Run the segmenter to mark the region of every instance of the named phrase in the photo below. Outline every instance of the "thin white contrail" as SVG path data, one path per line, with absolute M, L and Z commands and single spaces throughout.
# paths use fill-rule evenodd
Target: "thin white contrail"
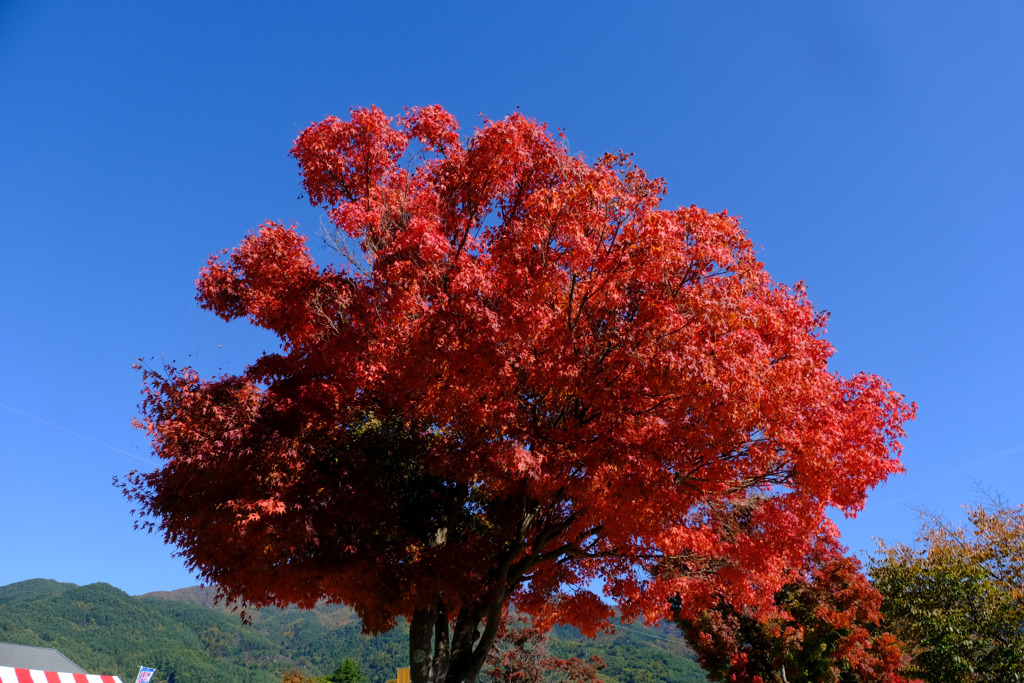
M 979 458 L 953 467 L 937 470 L 927 473 L 927 480 L 940 476 L 950 476 L 973 468 L 979 465 L 986 463 L 1017 453 L 1024 452 L 1024 446 L 1017 446 L 997 452 L 991 455 Z M 875 504 L 868 503 L 874 512 L 894 505 L 902 504 L 913 508 L 911 495 L 889 500 Z M 910 492 L 920 492 L 924 487 L 924 482 L 919 482 Z M 908 469 L 908 473 L 913 471 Z
M 89 436 L 74 431 L 54 423 L 9 406 L 4 404 L 0 403 L 0 407 L 15 413 L 42 423 L 59 430 L 117 452 L 147 463 L 153 465 L 152 461 L 132 453 L 103 442 Z
M 1024 451 L 1024 446 L 1020 446 L 1007 449 L 986 457 L 969 462 L 955 469 L 951 470 L 953 472 L 957 472 L 972 468 L 977 465 L 985 463 L 1019 452 Z

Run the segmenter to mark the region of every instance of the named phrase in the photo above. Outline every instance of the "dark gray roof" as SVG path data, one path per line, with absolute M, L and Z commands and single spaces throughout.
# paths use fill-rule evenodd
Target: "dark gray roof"
M 86 671 L 56 649 L 20 645 L 5 643 L 0 643 L 0 666 L 57 672 L 74 673 L 87 673 Z

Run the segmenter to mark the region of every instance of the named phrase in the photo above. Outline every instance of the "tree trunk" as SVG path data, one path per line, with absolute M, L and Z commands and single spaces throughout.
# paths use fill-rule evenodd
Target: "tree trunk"
M 460 609 L 449 629 L 450 621 L 446 606 L 441 596 L 435 596 L 432 607 L 416 611 L 410 624 L 410 675 L 412 683 L 474 683 L 479 674 L 496 639 L 505 605 L 515 589 L 538 560 L 548 542 L 569 526 L 572 519 L 545 526 L 538 532 L 529 557 L 520 558 L 529 529 L 538 519 L 537 510 L 521 499 L 518 504 L 522 511 L 516 539 L 499 555 L 492 589 L 475 604 Z M 443 544 L 446 538 L 439 532 L 434 544 Z
M 449 621 L 445 605 L 439 598 L 433 609 L 416 610 L 410 623 L 409 654 L 411 683 L 473 683 L 479 675 L 498 632 L 504 601 L 499 598 L 487 604 L 482 603 L 473 607 L 460 610 L 449 634 Z
M 409 648 L 410 675 L 413 683 L 435 683 L 434 664 L 437 658 L 431 656 L 431 642 L 438 616 L 438 609 L 431 609 L 417 610 L 414 614 L 410 623 Z

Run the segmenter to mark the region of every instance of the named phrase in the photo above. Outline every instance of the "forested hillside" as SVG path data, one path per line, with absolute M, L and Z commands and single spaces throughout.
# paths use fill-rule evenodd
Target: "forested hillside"
M 0 641 L 56 648 L 91 672 L 116 673 L 125 681 L 134 680 L 140 664 L 157 668 L 156 683 L 279 683 L 284 672 L 296 669 L 311 675 L 328 675 L 346 656 L 360 665 L 368 683 L 385 683 L 407 659 L 408 628 L 403 622 L 389 633 L 376 637 L 363 636 L 358 618 L 346 607 L 324 604 L 311 611 L 269 608 L 251 611 L 249 626 L 225 607 L 213 605 L 213 590 L 199 587 L 133 597 L 105 583 L 80 586 L 38 579 L 0 587 Z M 552 653 L 562 657 L 598 654 L 608 663 L 602 677 L 608 683 L 696 682 L 705 680 L 689 649 L 674 628 L 650 629 L 630 624 L 590 642 L 573 629 L 557 628 L 551 640 Z
M 575 656 L 585 659 L 595 654 L 600 656 L 606 663 L 606 667 L 601 673 L 601 678 L 608 683 L 653 683 L 663 681 L 671 681 L 675 683 L 703 683 L 707 680 L 705 674 L 695 662 L 695 655 L 683 639 L 674 625 L 664 623 L 658 628 L 645 628 L 642 623 L 623 625 L 617 623 L 616 630 L 613 634 L 600 634 L 593 640 L 587 639 L 575 629 L 567 627 L 556 627 L 553 632 L 550 649 L 553 655 L 563 658 Z

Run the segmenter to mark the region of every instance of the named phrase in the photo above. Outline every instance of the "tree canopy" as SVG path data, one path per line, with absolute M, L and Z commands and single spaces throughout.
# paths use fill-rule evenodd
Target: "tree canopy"
M 996 498 L 989 503 L 967 507 L 967 525 L 959 526 L 937 516 L 927 515 L 917 545 L 883 546 L 869 568 L 872 581 L 885 598 L 881 608 L 888 627 L 910 644 L 913 657 L 908 672 L 935 683 L 1003 682 L 1024 679 L 1024 505 L 1013 507 Z
M 564 659 L 552 656 L 548 648 L 549 635 L 521 617 L 512 620 L 507 613 L 500 627 L 496 641 L 487 658 L 485 671 L 491 683 L 602 683 L 597 674 L 606 666 L 600 655 L 593 655 L 585 660 L 577 655 Z
M 861 572 L 861 564 L 855 557 L 847 556 L 832 536 L 819 537 L 802 566 L 793 568 L 791 579 L 775 594 L 775 603 L 781 612 L 765 614 L 720 601 L 716 606 L 695 618 L 679 620 L 679 624 L 697 653 L 711 680 L 738 683 L 904 683 L 899 673 L 905 662 L 901 643 L 882 628 L 880 609 L 883 597 Z
M 411 673 L 415 683 L 475 680 L 510 601 L 539 625 L 561 621 L 593 634 L 614 611 L 588 588 L 598 580 L 626 618 L 665 616 L 672 596 L 694 614 L 719 596 L 737 604 L 769 605 L 834 508 L 854 515 L 870 488 L 901 469 L 899 440 L 914 409 L 880 377 L 864 373 L 845 378 L 827 369 L 832 347 L 824 338 L 825 315 L 815 311 L 801 283 L 791 287 L 772 281 L 736 218 L 692 207 L 663 210 L 664 181 L 650 178 L 624 154 L 607 154 L 592 164 L 568 153 L 560 137 L 520 113 L 482 124 L 467 138 L 447 111 L 432 105 L 392 119 L 376 108 L 353 110 L 348 121 L 330 117 L 303 130 L 292 147 L 309 201 L 325 209 L 332 225 L 329 237 L 348 262 L 317 267 L 298 228 L 269 221 L 234 249 L 212 257 L 198 279 L 198 302 L 226 320 L 243 319 L 278 334 L 282 348 L 254 360 L 243 373 L 206 378 L 190 368 L 146 369 L 140 420 L 164 466 L 132 478 L 125 491 L 201 577 L 220 586 L 225 598 L 257 605 L 335 601 L 353 606 L 368 629 L 387 630 L 400 617 L 409 617 Z M 743 503 L 753 493 L 765 499 L 754 511 Z
M 365 678 L 358 664 L 351 659 L 346 657 L 339 664 L 333 672 L 326 680 L 330 683 L 364 683 Z

